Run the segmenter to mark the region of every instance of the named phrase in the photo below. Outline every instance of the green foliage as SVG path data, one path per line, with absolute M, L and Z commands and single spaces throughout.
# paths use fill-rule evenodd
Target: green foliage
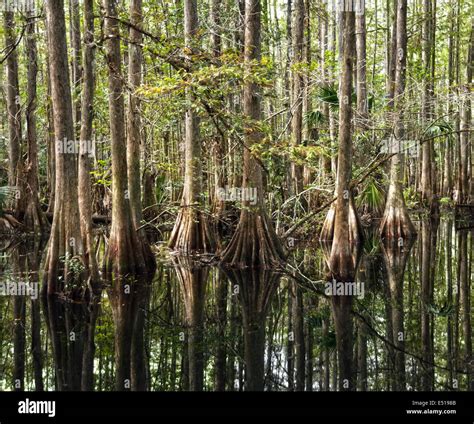
M 331 109 L 336 110 L 339 108 L 339 102 L 338 91 L 335 86 L 327 85 L 319 86 L 316 96 L 320 102 L 327 103 Z M 351 96 L 351 102 L 356 104 L 357 97 L 354 91 Z
M 445 135 L 451 136 L 449 135 L 453 132 L 453 128 L 450 123 L 443 120 L 441 121 L 437 121 L 432 123 L 425 129 L 424 133 L 425 137 L 433 137 Z
M 15 194 L 16 190 L 14 188 L 7 186 L 2 186 L 4 187 L 0 187 L 0 215 L 3 215 L 8 204 L 10 202 L 14 199 Z
M 307 113 L 304 118 L 304 121 L 308 126 L 313 128 L 324 123 L 326 120 L 326 118 L 323 113 L 319 110 L 316 110 L 308 112 Z
M 360 193 L 357 197 L 356 202 L 358 208 L 363 208 L 365 212 L 371 213 L 375 213 L 379 214 L 383 212 L 385 201 L 385 191 L 382 184 L 374 177 L 368 177 L 365 181 L 361 189 Z
M 441 206 L 452 206 L 454 205 L 454 201 L 449 197 L 444 197 L 440 198 L 439 202 Z
M 318 100 L 324 103 L 328 103 L 331 108 L 336 109 L 339 107 L 339 101 L 337 89 L 333 86 L 325 85 L 327 86 L 320 86 L 317 91 L 316 96 Z
M 404 190 L 404 197 L 406 205 L 409 208 L 413 208 L 417 207 L 420 203 L 419 195 L 413 187 L 406 187 Z
M 98 168 L 90 172 L 95 181 L 95 184 L 102 185 L 106 187 L 110 187 L 112 182 L 111 181 L 110 164 L 110 160 L 98 160 L 97 162 Z
M 427 308 L 430 314 L 437 316 L 444 317 L 446 317 L 454 314 L 454 306 L 446 301 L 445 300 L 443 304 L 439 306 L 435 304 L 427 304 Z

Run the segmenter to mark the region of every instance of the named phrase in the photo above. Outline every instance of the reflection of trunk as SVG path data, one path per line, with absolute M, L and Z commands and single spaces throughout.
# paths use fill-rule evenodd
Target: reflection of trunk
M 81 390 L 86 391 L 90 391 L 94 390 L 94 364 L 96 347 L 95 349 L 95 339 L 96 323 L 100 310 L 100 292 L 95 292 L 91 291 L 89 296 L 90 296 L 89 302 L 87 306 L 86 316 L 84 318 L 86 322 L 85 323 L 84 350 L 82 360 Z
M 188 389 L 192 391 L 202 391 L 204 380 L 204 311 L 207 280 L 209 269 L 184 258 L 175 258 L 175 268 L 183 295 L 186 317 L 189 369 L 189 385 Z
M 232 348 L 230 349 L 227 364 L 227 391 L 235 391 L 235 380 L 236 376 L 235 369 L 235 354 L 233 353 L 237 351 L 236 341 L 238 328 L 240 328 L 238 321 L 237 323 L 238 318 L 237 311 L 238 306 L 235 300 L 235 296 L 232 291 L 232 296 L 230 302 L 231 304 L 230 317 L 229 340 L 231 344 Z
M 41 340 L 41 307 L 40 298 L 35 299 L 31 299 L 31 351 L 33 366 L 33 372 L 35 384 L 35 391 L 44 391 L 43 376 L 43 358 Z M 31 245 L 27 244 L 26 258 L 27 262 L 27 269 L 28 277 L 24 279 L 36 284 L 39 283 L 39 269 L 42 250 L 44 247 L 44 239 L 33 239 Z
M 226 334 L 227 308 L 227 299 L 228 285 L 221 270 L 217 270 L 216 292 L 217 324 L 217 348 L 215 364 L 216 373 L 215 376 L 215 391 L 225 391 L 226 371 L 226 356 L 227 352 L 226 343 Z
M 134 391 L 144 391 L 149 390 L 149 373 L 147 359 L 145 349 L 145 335 L 144 333 L 146 318 L 149 308 L 151 284 L 140 285 L 138 289 L 137 297 L 137 304 L 135 314 L 133 318 L 133 329 L 131 349 L 131 389 Z
M 290 288 L 288 288 L 288 300 L 287 307 L 288 315 L 287 344 L 286 351 L 287 363 L 288 385 L 288 390 L 293 392 L 294 388 L 294 353 L 293 349 L 294 345 L 293 317 L 294 310 L 293 309 L 293 302 L 294 300 Z
M 55 295 L 48 295 L 43 297 L 43 303 L 45 314 L 47 318 L 47 326 L 51 341 L 54 361 L 56 381 L 56 390 L 61 391 L 77 391 L 81 389 L 82 357 L 84 345 L 85 323 L 85 309 L 78 296 L 80 293 L 73 293 L 65 299 Z
M 452 219 L 448 219 L 445 225 L 446 229 L 445 242 L 445 268 L 446 272 L 445 279 L 446 279 L 447 305 L 453 305 L 452 269 L 453 265 L 452 256 L 452 235 L 453 223 Z M 449 314 L 447 318 L 447 326 L 446 330 L 447 340 L 447 350 L 449 374 L 449 386 L 452 387 L 454 375 L 453 374 L 455 366 L 453 352 L 453 319 L 452 314 Z
M 472 335 L 471 316 L 470 289 L 468 245 L 468 235 L 466 231 L 460 231 L 458 234 L 458 252 L 457 252 L 459 260 L 458 269 L 458 278 L 460 286 L 460 305 L 462 312 L 462 329 L 464 340 L 464 358 L 462 363 L 466 370 L 467 374 L 467 381 L 466 390 L 472 390 L 473 377 L 472 352 Z
M 329 349 L 326 345 L 323 349 L 324 376 L 324 391 L 330 391 L 330 353 Z M 322 321 L 322 335 L 323 339 L 327 340 L 328 336 L 329 318 L 324 317 Z
M 296 382 L 295 387 L 295 391 L 303 391 L 305 384 L 305 351 L 304 328 L 304 324 L 303 295 L 301 289 L 298 287 L 296 282 L 291 282 L 290 287 L 293 297 L 293 322 L 294 344 L 294 353 L 296 373 L 295 378 Z
M 403 287 L 405 267 L 413 242 L 406 246 L 401 246 L 394 241 L 383 243 L 383 249 L 385 265 L 387 273 L 391 305 L 392 341 L 396 348 L 393 353 L 394 361 L 394 385 L 392 389 L 398 391 L 406 390 L 405 371 L 405 342 L 406 336 L 404 326 L 404 316 Z
M 14 334 L 14 357 L 13 380 L 13 386 L 15 390 L 22 391 L 24 390 L 25 364 L 25 344 L 26 340 L 25 336 L 26 316 L 26 304 L 23 296 L 15 296 L 13 302 Z
M 238 295 L 242 310 L 242 314 L 244 338 L 245 380 L 245 391 L 262 391 L 264 388 L 264 363 L 265 341 L 265 323 L 268 310 L 273 295 L 279 283 L 280 276 L 272 272 L 263 270 L 236 270 L 224 269 L 233 285 L 237 285 L 239 291 Z
M 434 389 L 434 369 L 432 364 L 434 363 L 433 330 L 432 316 L 429 308 L 433 305 L 434 287 L 434 258 L 436 246 L 436 240 L 437 222 L 433 220 L 426 222 L 422 222 L 421 235 L 421 297 L 422 312 L 421 313 L 421 337 L 424 365 L 423 363 L 422 386 L 422 390 L 430 391 Z
M 115 328 L 115 389 L 119 391 L 138 390 L 143 390 L 147 389 L 146 374 L 146 369 L 143 358 L 144 352 L 143 340 L 144 322 L 143 314 L 146 313 L 149 295 L 150 275 L 145 275 L 133 277 L 115 278 L 108 294 L 112 309 Z

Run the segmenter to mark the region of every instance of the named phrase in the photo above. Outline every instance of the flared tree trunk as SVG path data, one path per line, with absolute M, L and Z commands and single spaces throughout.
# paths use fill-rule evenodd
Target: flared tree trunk
M 48 47 L 50 66 L 51 94 L 53 109 L 56 151 L 55 164 L 55 191 L 56 195 L 52 227 L 46 255 L 45 264 L 44 282 L 48 295 L 53 295 L 68 287 L 73 281 L 81 283 L 84 251 L 79 221 L 78 188 L 77 154 L 63 149 L 63 140 L 74 140 L 74 136 L 71 95 L 67 57 L 66 32 L 63 0 L 53 0 L 46 3 Z
M 390 167 L 390 181 L 384 213 L 380 226 L 380 232 L 383 238 L 403 239 L 406 240 L 414 236 L 416 232 L 408 213 L 403 196 L 402 181 L 403 174 L 402 170 L 403 162 L 403 157 L 401 153 L 401 141 L 404 136 L 404 130 L 402 120 L 402 112 L 406 70 L 407 56 L 407 0 L 398 0 L 396 17 L 397 21 L 396 27 L 397 53 L 395 79 L 394 118 L 394 133 L 395 145 L 391 146 L 395 149 L 394 155 L 391 160 Z
M 204 206 L 202 189 L 201 146 L 199 130 L 199 118 L 191 104 L 194 98 L 191 88 L 187 88 L 186 95 L 189 106 L 186 112 L 185 121 L 185 153 L 184 188 L 179 212 L 169 242 L 170 248 L 183 254 L 202 253 L 212 253 L 214 249 L 214 239 L 208 223 L 208 218 L 204 210 Z M 185 38 L 185 47 L 192 52 L 195 45 L 198 29 L 198 21 L 197 0 L 184 0 Z M 189 61 L 188 65 L 192 67 L 192 61 Z
M 222 262 L 233 267 L 255 267 L 270 268 L 279 265 L 284 259 L 285 253 L 276 234 L 271 221 L 265 212 L 264 199 L 264 191 L 261 166 L 250 150 L 253 145 L 258 143 L 263 139 L 263 134 L 258 128 L 258 123 L 261 117 L 260 95 L 258 85 L 252 81 L 247 81 L 244 86 L 244 97 L 243 101 L 244 109 L 244 156 L 242 190 L 245 192 L 251 189 L 256 189 L 257 195 L 255 205 L 251 205 L 249 200 L 241 201 L 242 207 L 238 226 L 229 244 L 224 251 L 221 258 Z M 261 42 L 260 38 L 261 18 L 261 7 L 260 0 L 248 0 L 245 4 L 245 35 L 244 60 L 246 68 L 251 72 L 252 62 L 261 60 Z
M 116 332 L 115 355 L 116 369 L 115 390 L 129 390 L 136 387 L 132 374 L 131 366 L 133 346 L 133 331 L 143 331 L 143 329 L 134 330 L 136 320 L 137 306 L 140 302 L 140 295 L 151 279 L 155 269 L 155 261 L 146 239 L 138 237 L 129 200 L 129 190 L 127 174 L 127 155 L 123 154 L 126 150 L 123 90 L 123 81 L 121 69 L 120 38 L 118 22 L 114 19 L 117 15 L 117 4 L 112 0 L 104 0 L 105 17 L 106 51 L 106 58 L 109 69 L 109 112 L 112 152 L 112 222 L 109 242 L 104 262 L 106 279 L 111 281 L 111 287 L 109 291 L 114 317 Z

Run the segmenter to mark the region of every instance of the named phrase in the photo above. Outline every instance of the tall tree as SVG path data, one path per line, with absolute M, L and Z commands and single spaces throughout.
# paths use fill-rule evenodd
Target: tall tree
M 56 194 L 51 232 L 46 256 L 44 277 L 48 294 L 52 295 L 60 291 L 72 280 L 79 276 L 72 269 L 77 261 L 82 262 L 82 256 L 84 252 L 79 222 L 77 152 L 64 149 L 64 141 L 74 140 L 74 134 L 70 83 L 67 56 L 66 33 L 63 0 L 53 0 L 46 3 L 47 34 L 51 84 L 51 93 L 53 110 L 56 150 L 55 166 Z
M 179 212 L 170 238 L 169 245 L 174 250 L 187 254 L 195 252 L 212 252 L 214 248 L 214 242 L 206 214 L 203 209 L 202 190 L 201 147 L 199 131 L 199 118 L 193 108 L 192 104 L 194 100 L 192 89 L 188 88 L 186 94 L 188 105 L 185 118 L 185 178 L 182 198 Z M 198 29 L 198 19 L 197 0 L 184 0 L 184 21 L 185 43 L 189 58 L 188 65 L 193 68 L 192 53 L 196 45 Z
M 50 226 L 39 202 L 38 152 L 36 120 L 37 108 L 37 75 L 38 71 L 35 20 L 34 12 L 28 12 L 27 17 L 26 44 L 27 66 L 27 98 L 26 114 L 27 136 L 27 156 L 25 169 L 26 209 L 23 221 L 27 229 L 33 232 L 42 232 Z
M 295 0 L 293 12 L 292 36 L 293 34 L 292 63 L 291 73 L 292 75 L 292 103 L 291 130 L 292 142 L 293 146 L 298 147 L 302 145 L 303 103 L 304 86 L 303 83 L 303 69 L 302 69 L 304 49 L 304 29 L 305 9 L 304 0 Z M 297 196 L 303 189 L 303 170 L 301 165 L 293 161 L 291 165 L 292 187 L 292 192 Z
M 112 170 L 112 221 L 108 246 L 104 260 L 105 277 L 112 280 L 109 295 L 113 310 L 116 329 L 115 357 L 116 365 L 116 390 L 128 390 L 136 386 L 132 373 L 131 364 L 134 347 L 132 341 L 134 331 L 142 331 L 142 328 L 136 328 L 135 312 L 143 297 L 143 286 L 153 275 L 155 268 L 155 261 L 147 241 L 143 238 L 139 238 L 133 218 L 129 197 L 129 190 L 127 174 L 127 161 L 126 148 L 123 89 L 123 79 L 121 66 L 120 33 L 117 18 L 117 3 L 113 0 L 104 0 L 106 49 L 106 59 L 109 70 L 108 75 L 109 99 L 109 116 L 111 140 Z
M 360 234 L 356 212 L 351 206 L 352 196 L 350 187 L 352 170 L 352 106 L 351 102 L 352 88 L 352 80 L 355 58 L 355 12 L 342 10 L 339 14 L 340 42 L 340 59 L 342 66 L 339 83 L 339 144 L 337 161 L 336 196 L 334 211 L 334 231 L 329 259 L 330 279 L 346 284 L 354 281 L 357 261 L 353 259 L 354 249 L 360 240 Z M 354 390 L 352 367 L 352 320 L 351 316 L 352 296 L 333 296 L 331 300 L 336 331 L 336 338 L 338 350 L 339 380 L 339 390 Z
M 380 231 L 383 237 L 387 238 L 402 239 L 406 240 L 412 237 L 416 232 L 408 213 L 403 195 L 402 182 L 403 174 L 402 169 L 403 165 L 402 142 L 404 135 L 404 126 L 402 118 L 403 100 L 405 85 L 407 57 L 407 0 L 398 0 L 396 17 L 397 22 L 396 26 L 397 54 L 395 78 L 394 105 L 394 133 L 390 143 L 394 149 L 393 156 L 390 163 L 390 180 L 384 214 L 380 226 Z
M 263 135 L 258 126 L 261 116 L 260 94 L 258 85 L 255 81 L 249 80 L 244 85 L 243 105 L 244 119 L 244 154 L 242 190 L 246 191 L 253 188 L 257 190 L 256 205 L 251 205 L 249 200 L 243 200 L 238 226 L 231 240 L 222 255 L 222 261 L 232 266 L 240 267 L 244 266 L 269 268 L 279 264 L 283 259 L 285 255 L 272 224 L 265 211 L 264 198 L 264 191 L 261 165 L 251 152 L 251 147 L 262 140 Z M 245 28 L 244 65 L 250 74 L 254 61 L 259 61 L 261 57 L 261 7 L 260 0 L 246 0 L 245 5 Z
M 22 181 L 21 142 L 22 135 L 20 98 L 19 87 L 17 42 L 15 28 L 14 12 L 8 11 L 4 12 L 4 23 L 6 54 L 6 71 L 7 75 L 5 88 L 8 120 L 9 137 L 8 152 L 9 165 L 8 170 L 8 186 L 17 188 L 17 198 L 21 199 L 24 194 L 20 192 L 23 188 Z M 22 209 L 22 201 L 15 203 L 16 215 L 21 219 L 24 212 Z

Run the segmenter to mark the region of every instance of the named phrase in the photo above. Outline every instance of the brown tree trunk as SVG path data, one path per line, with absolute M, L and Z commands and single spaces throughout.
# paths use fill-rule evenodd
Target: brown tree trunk
M 404 96 L 407 55 L 407 0 L 398 0 L 397 9 L 397 25 L 396 29 L 397 43 L 397 56 L 395 77 L 394 120 L 394 137 L 396 146 L 392 146 L 395 150 L 394 155 L 391 160 L 390 167 L 390 182 L 384 214 L 380 226 L 380 233 L 385 238 L 404 239 L 406 240 L 412 237 L 416 232 L 408 213 L 403 196 L 402 181 L 403 171 L 402 173 L 403 159 L 401 152 L 401 141 L 404 136 L 404 131 L 402 119 L 403 95 Z
M 304 29 L 305 9 L 304 0 L 295 0 L 293 11 L 294 16 L 292 26 L 292 65 L 292 101 L 291 130 L 292 145 L 297 148 L 302 144 L 303 106 L 304 87 L 302 66 L 304 58 Z M 303 189 L 303 166 L 292 160 L 291 167 L 292 193 L 297 196 Z
M 44 280 L 48 295 L 53 295 L 59 292 L 73 280 L 82 280 L 80 273 L 74 271 L 74 265 L 83 263 L 83 244 L 80 228 L 77 224 L 79 220 L 78 189 L 77 154 L 68 152 L 62 149 L 64 140 L 74 140 L 74 134 L 71 95 L 67 57 L 66 35 L 63 0 L 53 0 L 46 3 L 46 8 L 51 84 L 56 150 L 55 168 L 56 188 L 56 197 L 52 227 L 46 255 Z
M 356 73 L 357 77 L 356 93 L 357 97 L 357 121 L 359 128 L 363 128 L 367 125 L 368 111 L 367 82 L 366 38 L 366 18 L 365 9 L 360 13 L 356 13 L 356 41 L 357 63 Z
M 130 91 L 128 97 L 127 125 L 127 169 L 129 196 L 132 215 L 132 219 L 136 228 L 140 227 L 142 219 L 140 156 L 141 138 L 140 129 L 141 131 L 140 106 L 139 97 L 134 91 L 140 87 L 142 79 L 142 53 L 141 49 L 142 39 L 142 34 L 137 28 L 141 27 L 143 18 L 142 15 L 142 0 L 132 0 L 130 3 L 130 22 L 132 25 L 129 30 L 128 61 L 128 80 Z
M 257 193 L 256 205 L 251 205 L 249 200 L 242 201 L 242 208 L 238 226 L 231 241 L 222 254 L 222 262 L 234 267 L 258 267 L 269 268 L 279 265 L 284 258 L 285 254 L 276 234 L 271 221 L 265 212 L 263 179 L 261 166 L 250 150 L 253 145 L 261 141 L 263 134 L 255 125 L 261 118 L 260 98 L 258 85 L 252 81 L 247 81 L 244 86 L 244 140 L 245 144 L 244 153 L 243 179 L 242 190 L 256 189 Z M 259 61 L 261 57 L 260 27 L 261 23 L 261 6 L 259 0 L 247 0 L 245 6 L 245 39 L 244 58 L 245 66 L 250 70 L 253 61 Z
M 27 158 L 25 170 L 26 186 L 26 211 L 23 219 L 25 227 L 30 231 L 36 233 L 40 233 L 49 227 L 49 223 L 45 215 L 40 206 L 39 199 L 38 160 L 36 121 L 37 106 L 37 75 L 38 71 L 35 27 L 33 13 L 29 11 L 28 16 L 26 43 L 27 65 L 27 85 L 28 101 L 26 109 L 27 139 Z
M 422 104 L 422 121 L 425 129 L 427 128 L 432 118 L 433 107 L 432 103 L 433 99 L 433 77 L 432 73 L 434 56 L 433 54 L 434 44 L 434 17 L 432 0 L 423 0 L 423 7 L 424 18 L 423 25 L 423 44 L 422 55 L 424 70 Z M 421 198 L 427 205 L 431 205 L 433 194 L 432 167 L 432 140 L 426 140 L 423 144 L 421 150 Z
M 473 203 L 474 199 L 470 198 L 472 181 L 470 181 L 470 176 L 472 180 L 472 164 L 470 171 L 469 167 L 472 149 L 470 147 L 470 133 L 472 121 L 472 113 L 471 104 L 472 88 L 474 68 L 474 21 L 473 19 L 471 29 L 469 46 L 468 49 L 466 75 L 466 85 L 461 88 L 463 98 L 461 102 L 461 128 L 459 156 L 459 168 L 458 191 L 457 203 L 462 204 Z
M 352 197 L 350 190 L 352 163 L 352 129 L 351 125 L 352 113 L 351 97 L 352 93 L 352 78 L 354 66 L 355 40 L 355 13 L 351 11 L 341 11 L 339 19 L 340 25 L 340 60 L 342 64 L 339 86 L 339 143 L 337 164 L 336 199 L 334 209 L 334 231 L 332 244 L 328 261 L 329 269 L 329 280 L 344 283 L 354 282 L 357 261 L 354 261 L 353 253 L 361 237 L 358 225 L 351 220 L 351 201 Z M 351 310 L 352 306 L 352 296 L 332 296 L 331 300 L 336 333 L 339 370 L 339 390 L 354 390 L 354 378 L 352 370 L 353 353 L 352 326 Z M 356 211 L 352 211 L 355 216 L 357 222 Z
M 211 253 L 214 249 L 214 239 L 209 227 L 207 215 L 203 210 L 204 204 L 202 199 L 203 195 L 202 191 L 201 146 L 199 130 L 199 118 L 191 105 L 186 110 L 185 123 L 185 175 L 184 188 L 179 212 L 169 242 L 170 248 L 184 254 L 190 254 L 198 252 L 205 253 Z M 197 0 L 184 0 L 185 38 L 185 47 L 192 52 L 196 42 L 198 29 L 198 21 Z M 195 97 L 189 87 L 186 92 L 187 101 L 190 105 Z M 193 66 L 192 60 L 188 60 L 188 66 Z
M 15 24 L 13 12 L 4 12 L 4 22 L 5 40 L 7 60 L 6 61 L 6 71 L 7 75 L 5 91 L 6 91 L 6 98 L 9 134 L 8 155 L 9 162 L 8 167 L 8 183 L 10 187 L 17 189 L 16 193 L 20 195 L 15 197 L 17 200 L 14 206 L 16 218 L 22 220 L 24 212 L 24 185 L 22 182 L 21 141 L 22 136 L 21 119 L 21 99 L 19 94 L 18 65 L 18 56 L 16 42 Z
M 109 112 L 111 140 L 112 166 L 112 221 L 109 242 L 104 261 L 105 274 L 107 279 L 113 279 L 109 293 L 113 310 L 116 329 L 115 357 L 116 361 L 116 390 L 129 390 L 136 387 L 136 382 L 132 380 L 131 368 L 133 337 L 137 306 L 140 302 L 140 294 L 153 275 L 155 268 L 155 261 L 148 244 L 144 238 L 139 238 L 137 233 L 129 200 L 129 190 L 127 174 L 127 157 L 124 153 L 126 149 L 123 91 L 123 81 L 121 69 L 120 36 L 117 19 L 117 4 L 112 0 L 104 0 L 105 17 L 106 53 L 106 59 L 109 69 L 108 85 L 109 89 Z

